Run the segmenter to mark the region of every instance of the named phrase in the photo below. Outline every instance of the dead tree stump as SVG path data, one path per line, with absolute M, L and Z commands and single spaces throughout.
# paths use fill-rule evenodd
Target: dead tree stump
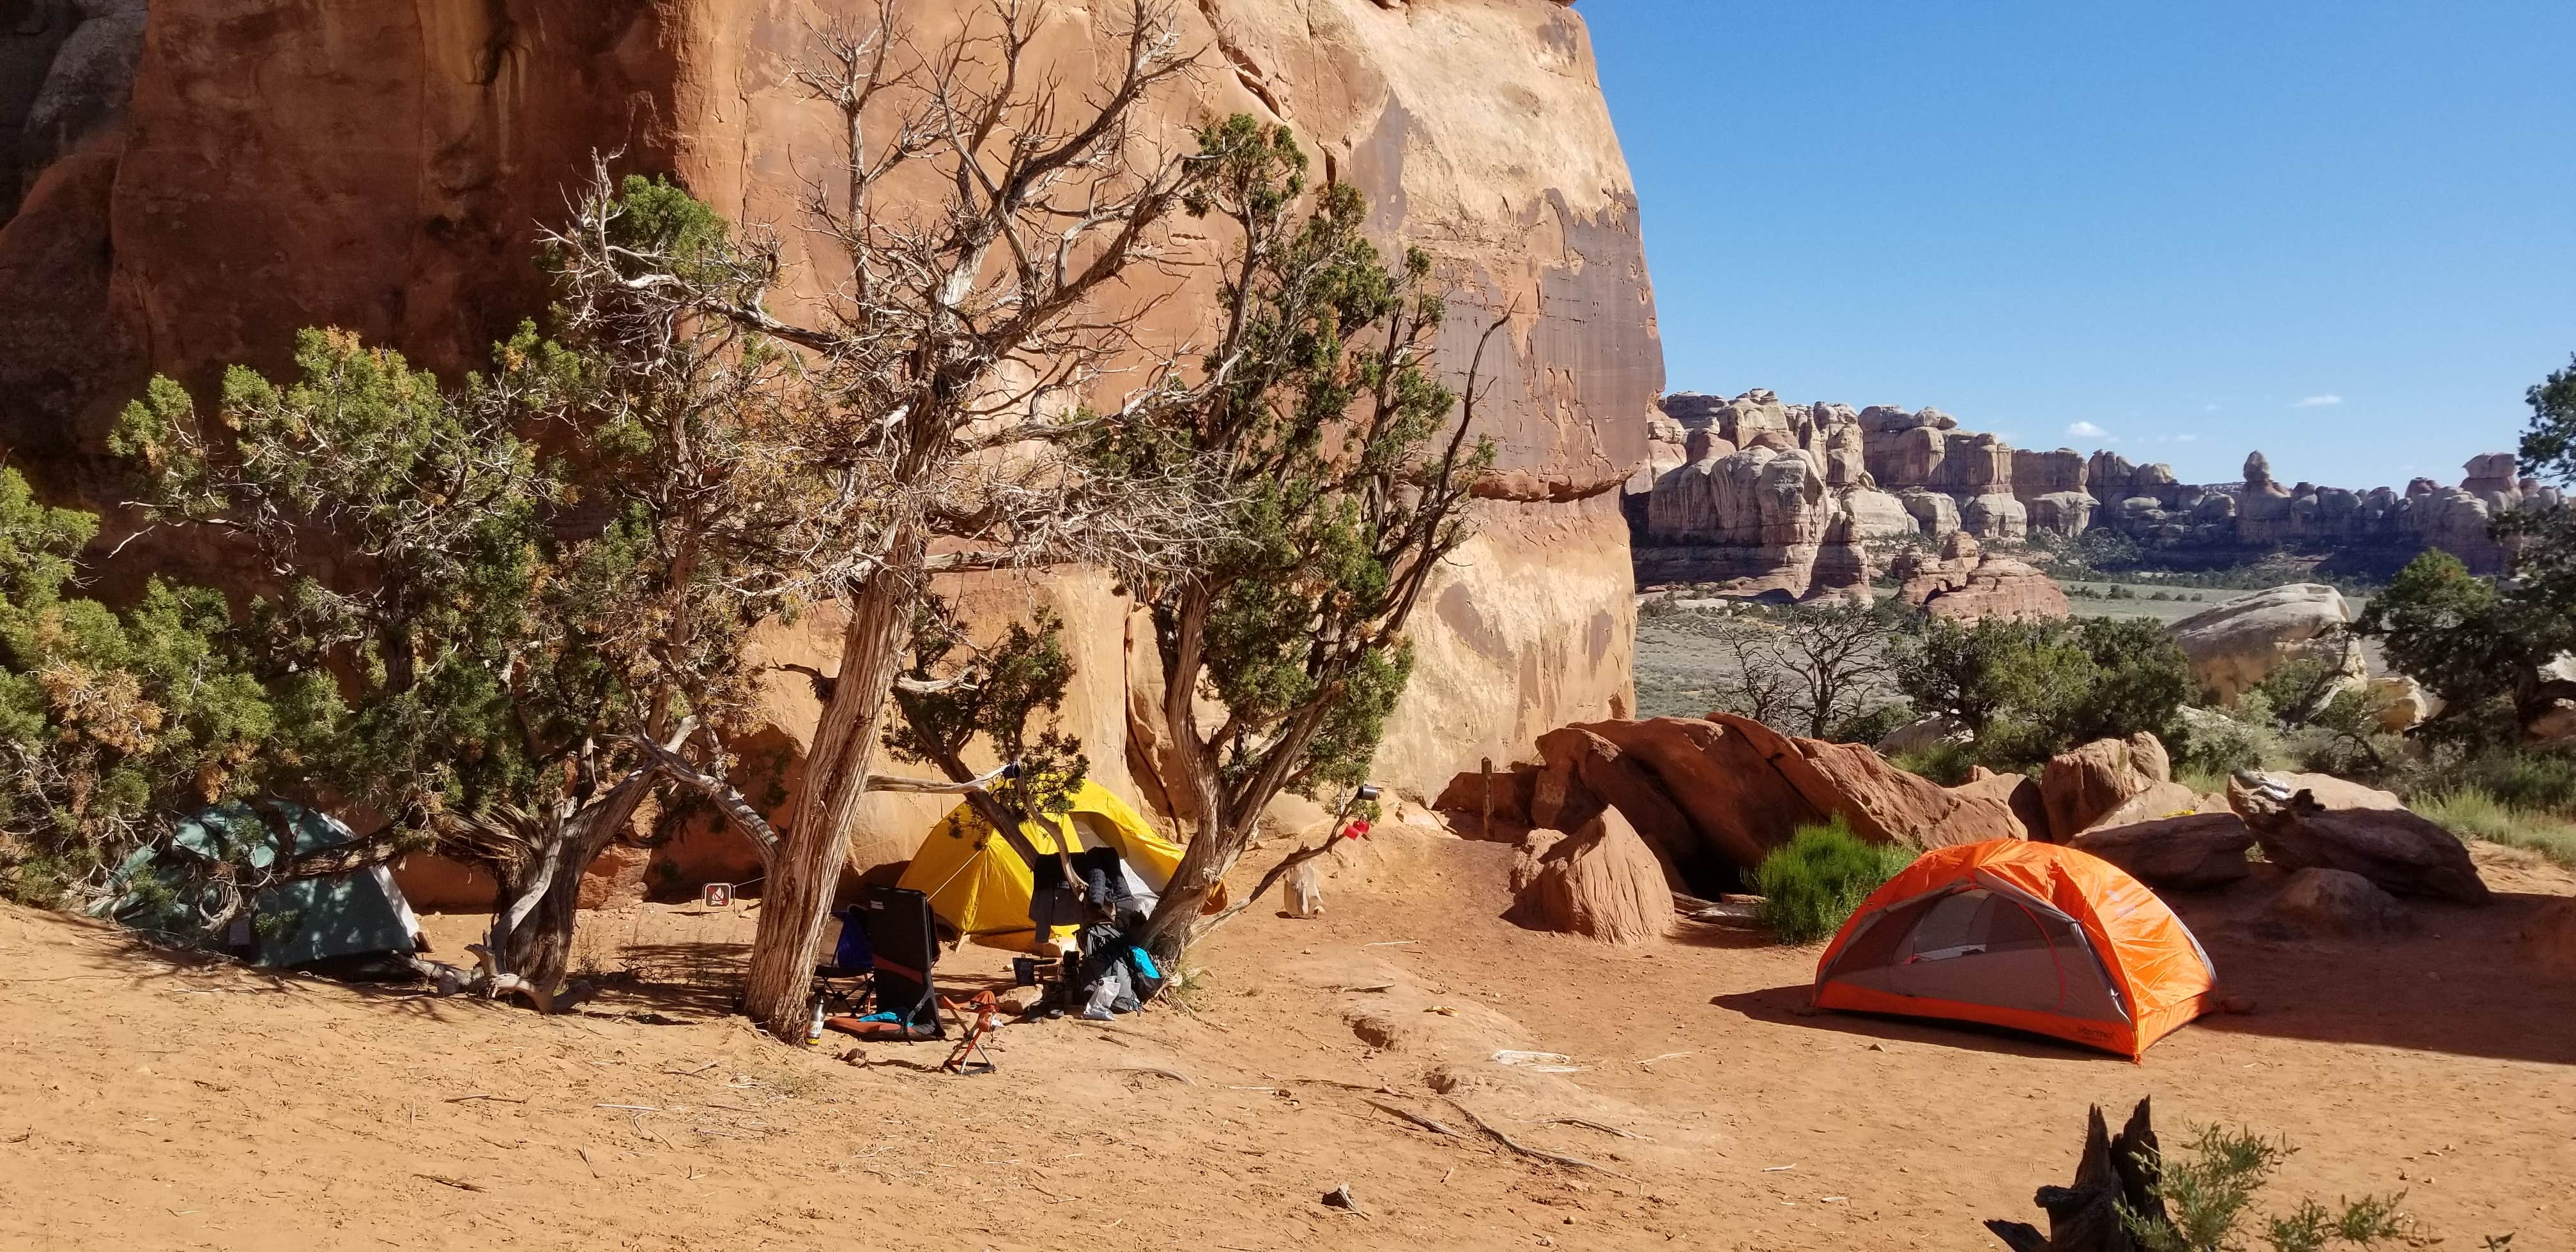
M 1987 1220 L 1986 1227 L 2016 1252 L 2140 1252 L 2121 1215 L 2122 1208 L 2150 1222 L 2161 1222 L 2166 1214 L 2158 1191 L 2160 1151 L 2151 1123 L 2150 1099 L 2141 1099 L 2119 1135 L 2111 1136 L 2099 1105 L 2090 1110 L 2086 1140 L 2072 1185 L 2039 1187 L 2033 1201 L 2049 1215 L 2047 1235 L 2025 1222 Z

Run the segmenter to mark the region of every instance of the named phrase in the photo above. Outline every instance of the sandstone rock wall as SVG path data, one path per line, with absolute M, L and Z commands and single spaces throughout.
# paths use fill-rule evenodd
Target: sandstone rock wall
M 869 9 L 855 0 L 426 0 L 152 0 L 129 90 L 110 90 L 104 116 L 40 169 L 0 172 L 0 186 L 29 188 L 14 214 L 0 213 L 0 439 L 59 496 L 113 499 L 113 468 L 98 460 L 107 419 L 153 370 L 203 388 L 231 361 L 280 368 L 298 326 L 345 325 L 445 372 L 475 365 L 494 337 L 544 305 L 530 240 L 599 150 L 627 169 L 668 171 L 733 217 L 793 227 L 806 180 L 833 149 L 834 120 L 787 82 L 813 20 Z M 1380 780 L 1419 792 L 1551 725 L 1628 714 L 1633 578 L 1616 489 L 1649 460 L 1647 416 L 1661 387 L 1661 362 L 1631 183 L 1599 91 L 1584 23 L 1559 0 L 1199 0 L 1181 7 L 1187 41 L 1208 51 L 1196 83 L 1160 103 L 1145 139 L 1178 147 L 1195 123 L 1240 110 L 1290 123 L 1324 178 L 1352 181 L 1371 196 L 1375 234 L 1426 248 L 1464 291 L 1444 345 L 1460 371 L 1480 329 L 1473 306 L 1519 309 L 1494 358 L 1486 410 L 1503 471 L 1476 508 L 1481 534 L 1432 588 L 1412 632 L 1421 660 L 1381 757 Z M 1127 646 L 1126 608 L 1097 577 L 1073 572 L 1016 588 L 966 587 L 995 616 L 1047 597 L 1075 624 L 1084 685 L 1065 714 L 1114 790 L 1150 805 L 1153 780 L 1129 771 L 1127 696 L 1140 657 Z M 34 112 L 19 65 L 58 65 L 90 22 L 141 9 L 115 0 L 25 0 L 50 23 L 0 40 L 0 145 Z M 1179 336 L 1199 321 L 1214 284 L 1202 266 L 1135 281 L 1124 298 L 1162 301 L 1151 329 Z M 1056 3 L 1041 47 L 1071 69 L 1106 48 L 1104 5 Z M 869 815 L 860 861 L 907 856 L 935 805 L 889 799 Z M 782 677 L 766 746 L 791 777 L 811 722 L 811 692 Z M 819 615 L 761 646 L 829 663 L 830 624 Z M 702 831 L 670 871 L 717 873 L 737 852 Z M 954 28 L 962 6 L 917 0 L 908 9 L 925 41 Z

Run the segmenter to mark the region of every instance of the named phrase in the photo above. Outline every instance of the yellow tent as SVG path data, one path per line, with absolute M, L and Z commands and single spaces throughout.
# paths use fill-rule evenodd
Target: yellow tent
M 931 829 L 900 880 L 899 886 L 925 892 L 936 916 L 963 936 L 988 946 L 1027 950 L 1038 942 L 1028 915 L 1035 883 L 1031 867 L 967 804 L 961 804 Z M 1145 895 L 1159 895 L 1177 868 L 1184 851 L 1108 790 L 1086 779 L 1072 797 L 1072 811 L 1054 818 L 1022 823 L 1022 835 L 1043 856 L 1106 847 L 1117 850 L 1128 872 L 1130 889 Z M 1052 826 L 1071 829 L 1070 843 Z

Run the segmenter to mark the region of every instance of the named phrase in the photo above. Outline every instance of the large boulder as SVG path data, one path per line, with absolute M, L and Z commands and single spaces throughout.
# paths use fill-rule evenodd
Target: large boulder
M 2321 772 L 2240 771 L 2231 778 L 2228 790 L 2229 807 L 2238 808 L 2259 791 L 2277 799 L 2304 793 L 2319 806 L 2328 810 L 2404 810 L 2406 806 L 2396 794 Z
M 1891 757 L 1929 751 L 1945 745 L 1962 745 L 1972 741 L 1973 735 L 1959 719 L 1946 714 L 1935 713 L 1918 718 L 1883 736 L 1874 746 L 1879 755 Z
M 1544 824 L 1566 829 L 1584 824 L 1603 803 L 1624 817 L 1664 866 L 1677 889 L 1711 868 L 1701 864 L 1712 857 L 1690 822 L 1652 773 L 1617 745 L 1581 726 L 1563 727 L 1540 737 L 1537 746 L 1548 765 L 1540 777 L 1546 777 L 1565 761 L 1570 761 L 1573 781 L 1588 798 L 1583 804 L 1559 803 Z M 1682 870 L 1685 863 L 1692 864 L 1692 872 Z
M 1925 849 L 1999 838 L 2027 838 L 2027 830 L 2007 803 L 1977 795 L 1963 795 L 1888 764 L 1867 746 L 1789 737 L 1753 719 L 1722 713 L 1711 718 L 1747 743 L 1820 813 L 1843 818 L 1856 835 L 1868 842 L 1899 843 Z
M 2362 938 L 2389 938 L 2412 931 L 2413 920 L 2397 900 L 2363 875 L 2336 869 L 2311 867 L 2295 871 L 2270 907 L 2271 920 L 2295 931 Z
M 2243 820 L 2232 813 L 2207 813 L 2098 828 L 2076 836 L 2069 845 L 2110 862 L 2151 886 L 2162 889 L 2191 890 L 2221 887 L 2250 875 L 2246 852 L 2256 841 Z
M 1823 815 L 1744 738 L 1709 720 L 1657 718 L 1644 721 L 1585 724 L 1584 728 L 1614 742 L 1650 770 L 1710 848 L 1729 865 L 1750 868 L 1771 850 L 1787 842 L 1797 826 L 1823 820 Z
M 2238 775 L 2228 789 L 2228 802 L 2253 832 L 2267 860 L 2291 870 L 2338 869 L 2360 875 L 2391 893 L 2434 897 L 2470 904 L 2486 903 L 2492 896 L 2462 842 L 2442 826 L 2402 808 L 2370 807 L 2329 808 L 2311 787 L 2292 790 L 2249 773 Z
M 1697 882 L 1720 870 L 1748 869 L 1791 838 L 1797 828 L 1839 816 L 1863 840 L 1927 848 L 1988 839 L 2027 837 L 2027 828 L 2006 796 L 1954 791 L 1892 766 L 1866 746 L 1830 743 L 1787 736 L 1759 722 L 1727 714 L 1712 714 L 1709 720 L 1672 718 L 1588 724 L 1573 728 L 1615 747 L 1648 776 L 1697 837 L 1692 849 L 1673 853 L 1685 880 Z M 1542 801 L 1559 760 L 1570 792 L 1590 797 L 1587 769 L 1606 779 L 1605 791 L 1632 787 L 1636 781 L 1585 739 L 1559 731 L 1546 738 L 1555 753 L 1538 778 Z M 1590 817 L 1575 797 L 1562 810 Z M 1625 813 L 1629 806 L 1613 798 L 1607 802 Z
M 1654 854 L 1631 826 L 1613 809 L 1604 811 L 1581 829 L 1562 838 L 1546 838 L 1551 832 L 1534 832 L 1515 865 L 1516 896 L 1513 917 L 1525 926 L 1581 935 L 1612 944 L 1633 945 L 1657 941 L 1669 931 L 1673 917 L 1672 894 Z
M 1488 806 L 1490 786 L 1490 809 L 1496 825 L 1532 826 L 1530 807 L 1540 766 L 1515 763 L 1494 769 L 1490 774 L 1481 769 L 1458 772 L 1435 799 L 1432 808 L 1451 814 L 1476 814 L 1480 821 Z M 1483 837 L 1493 837 L 1489 831 Z
M 2441 710 L 2442 702 L 2412 677 L 2400 674 L 2391 674 L 2372 679 L 2366 690 L 2366 698 L 2375 721 L 2387 733 L 2401 733 L 2423 723 Z
M 2153 786 L 2172 783 L 2169 757 L 2160 741 L 2152 733 L 2140 732 L 2125 739 L 2100 739 L 2049 759 L 2042 775 L 2041 789 L 2050 828 L 2061 840 L 2097 825 L 2100 819 Z
M 2203 797 L 2177 781 L 2158 781 L 2126 799 L 2112 809 L 2095 818 L 2087 830 L 2103 830 L 2215 811 L 2228 811 L 2219 796 Z
M 2004 804 L 2021 824 L 2026 838 L 2043 842 L 2056 842 L 2050 826 L 2041 787 L 2037 781 L 2022 773 L 2000 773 L 1978 766 L 1972 768 L 1969 780 L 1951 789 L 1952 793 L 1964 797 Z
M 2183 620 L 2174 626 L 2176 641 L 2190 658 L 2195 680 L 2219 699 L 2230 704 L 2277 667 L 2299 659 L 2320 660 L 2345 671 L 2356 680 L 2366 678 L 2366 666 L 2358 645 L 2349 639 L 2347 629 L 2354 617 L 2339 591 L 2321 584 L 2290 584 L 2231 599 Z

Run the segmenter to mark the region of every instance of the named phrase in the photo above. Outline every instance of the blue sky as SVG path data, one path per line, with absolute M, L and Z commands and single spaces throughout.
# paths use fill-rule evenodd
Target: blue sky
M 2521 391 L 2576 352 L 2576 3 L 2206 0 L 2106 4 L 1996 0 L 1584 0 L 1607 96 L 1638 188 L 1672 391 L 1773 387 L 1784 399 L 1934 405 L 2025 447 L 2112 447 L 2136 459 L 2171 461 L 2186 482 L 2234 479 L 2248 450 L 2265 450 L 2279 478 L 2365 488 L 2422 474 L 2450 482 L 2473 452 L 2511 450 L 2526 414 Z

